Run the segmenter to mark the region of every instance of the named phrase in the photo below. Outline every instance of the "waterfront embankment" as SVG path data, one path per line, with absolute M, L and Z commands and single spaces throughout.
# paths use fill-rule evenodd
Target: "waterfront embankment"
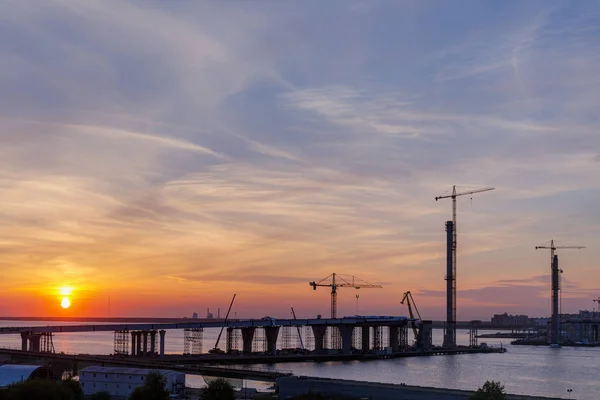
M 350 399 L 405 400 L 467 400 L 473 395 L 472 391 L 394 384 L 368 382 L 348 380 L 320 378 L 300 376 L 278 378 L 276 382 L 279 389 L 279 399 L 286 399 L 309 393 L 320 393 L 324 395 L 338 396 Z M 543 397 L 508 394 L 508 400 L 558 400 L 558 397 Z

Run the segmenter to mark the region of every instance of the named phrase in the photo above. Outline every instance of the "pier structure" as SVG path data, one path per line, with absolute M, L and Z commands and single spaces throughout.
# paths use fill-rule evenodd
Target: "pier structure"
M 184 345 L 183 354 L 192 355 L 201 355 L 203 348 L 203 333 L 205 328 L 227 328 L 225 353 L 232 354 L 240 353 L 246 355 L 257 354 L 273 356 L 286 351 L 300 351 L 304 353 L 324 354 L 389 353 L 407 351 L 412 346 L 408 342 L 408 323 L 414 320 L 401 316 L 354 316 L 334 319 L 308 319 L 304 320 L 265 318 L 261 319 L 197 322 L 145 324 L 68 325 L 29 327 L 12 327 L 0 328 L 0 334 L 20 334 L 22 341 L 21 351 L 35 352 L 54 352 L 53 346 L 49 347 L 47 339 L 57 333 L 76 332 L 114 332 L 114 354 L 122 356 L 149 357 L 165 357 L 164 353 L 167 331 L 177 329 L 184 331 Z M 432 321 L 424 321 L 420 328 L 421 332 L 416 348 L 426 350 L 431 347 Z M 278 344 L 285 344 L 291 347 L 294 336 L 289 333 L 295 331 L 304 333 L 304 338 L 299 337 L 300 347 L 296 344 L 291 348 L 278 348 Z M 332 335 L 336 335 L 336 340 L 327 341 Z M 285 331 L 287 336 L 281 335 Z
M 49 353 L 54 353 L 54 347 L 52 338 L 54 334 L 47 332 L 30 332 L 26 331 L 21 333 L 21 350 L 24 351 L 34 352 Z

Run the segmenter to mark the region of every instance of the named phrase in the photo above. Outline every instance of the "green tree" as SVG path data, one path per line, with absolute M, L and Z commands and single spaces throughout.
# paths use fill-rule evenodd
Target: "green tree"
M 71 391 L 74 395 L 74 399 L 77 400 L 82 400 L 84 399 L 84 395 L 83 391 L 79 382 L 71 378 L 70 378 L 63 381 L 62 385 L 70 389 Z
M 67 385 L 50 380 L 32 379 L 11 385 L 4 389 L 0 393 L 0 399 L 5 400 L 28 400 L 32 399 L 41 400 L 77 400 L 76 395 L 68 383 Z
M 483 386 L 476 391 L 470 398 L 470 400 L 506 400 L 507 396 L 503 386 L 500 382 L 490 381 L 486 381 Z
M 102 392 L 98 392 L 90 396 L 89 400 L 111 400 L 111 396 L 109 392 L 103 391 Z
M 129 397 L 129 400 L 169 400 L 169 393 L 166 387 L 166 378 L 162 374 L 155 372 L 151 372 L 146 376 L 144 385 L 135 389 Z
M 202 393 L 200 400 L 235 400 L 235 393 L 232 385 L 226 380 L 222 378 L 219 378 L 210 382 L 209 382 L 207 386 Z

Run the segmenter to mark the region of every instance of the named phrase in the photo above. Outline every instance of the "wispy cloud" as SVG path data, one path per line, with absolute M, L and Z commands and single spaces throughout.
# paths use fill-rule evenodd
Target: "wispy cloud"
M 123 299 L 122 312 L 144 313 L 159 295 L 166 305 L 160 311 L 178 313 L 207 303 L 227 303 L 234 292 L 246 299 L 240 309 L 278 316 L 280 296 L 304 306 L 307 315 L 328 313 L 328 291 L 312 293 L 306 282 L 337 271 L 384 284 L 384 288 L 364 294 L 365 307 L 397 313 L 390 300 L 406 289 L 416 291 L 432 319 L 443 318 L 445 235 L 442 224 L 451 217 L 451 203 L 433 200 L 453 185 L 496 186 L 494 193 L 459 199 L 459 304 L 467 317 L 483 310 L 542 313 L 547 307 L 546 257 L 532 247 L 549 237 L 587 244 L 600 240 L 598 161 L 599 58 L 596 54 L 598 7 L 592 4 L 576 4 L 555 8 L 519 3 L 503 8 L 499 14 L 479 6 L 478 17 L 461 24 L 440 24 L 457 5 L 377 2 L 307 4 L 299 9 L 288 4 L 161 2 L 143 5 L 133 2 L 56 0 L 43 3 L 11 2 L 0 5 L 0 21 L 7 39 L 0 44 L 0 215 L 0 265 L 5 274 L 0 286 L 15 301 L 11 313 L 46 303 L 57 286 L 68 281 L 86 293 L 87 315 L 102 311 L 107 294 Z M 598 249 L 563 256 L 566 307 L 586 307 L 595 288 Z M 341 310 L 350 303 L 342 292 Z M 49 314 L 61 311 L 49 306 L 42 309 Z

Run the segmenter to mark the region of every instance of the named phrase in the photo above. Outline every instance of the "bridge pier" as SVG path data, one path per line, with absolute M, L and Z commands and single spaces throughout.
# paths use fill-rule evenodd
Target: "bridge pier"
M 137 331 L 136 334 L 136 355 L 143 355 L 142 350 L 142 333 L 141 331 Z
M 312 328 L 314 337 L 315 353 L 322 353 L 324 349 L 324 343 L 325 335 L 327 330 L 327 326 L 325 325 L 313 325 Z
M 28 340 L 29 334 L 25 332 L 22 332 L 21 335 L 22 345 L 21 350 L 23 351 L 27 351 L 28 349 Z
M 160 338 L 160 342 L 159 346 L 160 350 L 159 356 L 161 357 L 164 357 L 165 345 L 165 338 L 166 332 L 165 330 L 160 330 L 159 332 Z
M 265 333 L 267 344 L 267 354 L 274 355 L 278 354 L 277 353 L 277 341 L 280 328 L 281 327 L 278 326 L 274 327 L 265 327 Z
M 157 331 L 154 330 L 150 332 L 150 352 L 153 357 L 156 353 L 156 337 Z
M 40 348 L 41 336 L 40 334 L 31 334 L 29 337 L 29 342 L 30 346 L 29 350 L 32 352 L 40 352 Z
M 389 345 L 392 349 L 392 352 L 397 352 L 399 349 L 399 326 L 395 325 L 391 325 L 390 327 L 389 325 Z
M 338 328 L 341 336 L 342 342 L 342 353 L 345 354 L 351 354 L 352 352 L 352 332 L 354 327 L 351 325 L 339 325 Z
M 256 327 L 244 327 L 246 328 L 241 328 L 242 333 L 243 349 L 243 353 L 246 354 L 251 354 L 252 352 L 252 345 L 255 331 Z
M 137 336 L 135 331 L 132 331 L 131 334 L 131 356 L 135 356 L 136 354 L 136 338 Z
M 147 331 L 142 331 L 143 339 L 143 351 L 142 355 L 147 356 L 148 354 L 148 336 L 149 332 Z
M 370 350 L 370 326 L 362 326 L 362 352 L 367 354 Z

